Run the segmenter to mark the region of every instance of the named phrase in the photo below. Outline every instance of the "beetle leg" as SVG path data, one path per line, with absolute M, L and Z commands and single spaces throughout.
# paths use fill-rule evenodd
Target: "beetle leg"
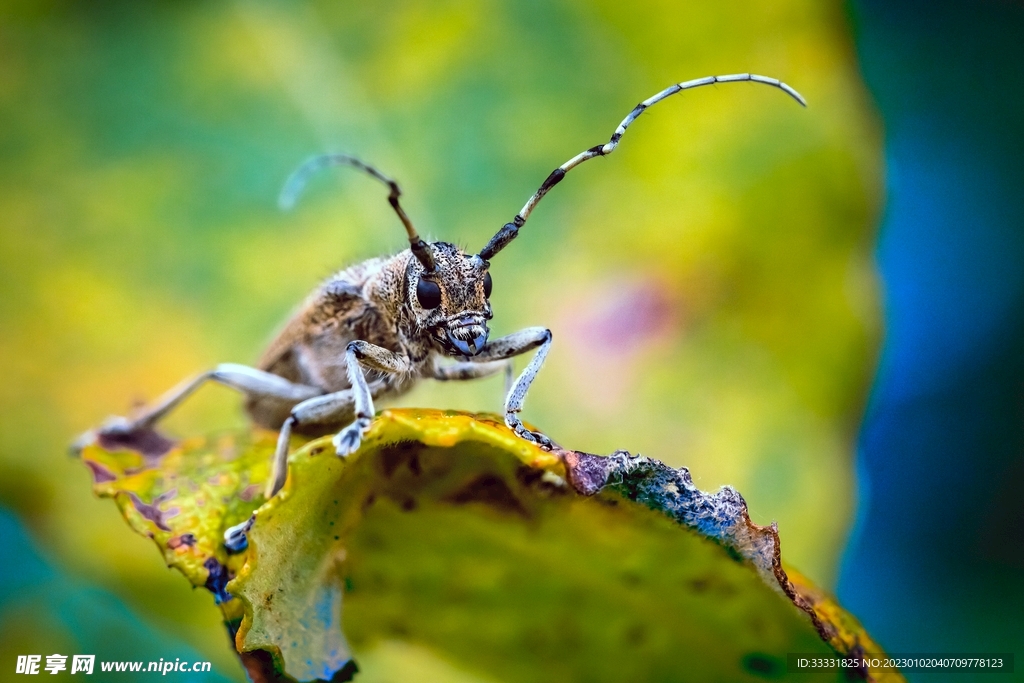
M 411 363 L 406 357 L 379 346 L 363 341 L 352 341 L 347 345 L 346 358 L 348 378 L 352 389 L 355 411 L 355 420 L 336 435 L 333 440 L 338 456 L 347 456 L 358 449 L 363 436 L 370 427 L 374 413 L 373 395 L 365 377 L 364 366 L 390 375 L 401 375 L 411 371 Z
M 459 362 L 443 365 L 436 362 L 431 371 L 431 378 L 442 381 L 460 381 L 488 377 L 504 370 L 507 374 L 511 372 L 512 366 L 511 361 L 491 361 L 479 363 L 473 362 Z M 506 386 L 506 393 L 509 388 Z
M 513 366 L 511 360 L 502 361 L 470 362 L 459 362 L 442 365 L 436 361 L 431 369 L 431 377 L 440 381 L 460 381 L 488 377 L 503 371 L 505 380 L 503 397 L 511 390 L 513 378 Z
M 290 415 L 281 426 L 275 451 L 271 476 L 266 485 L 265 494 L 269 500 L 283 487 L 287 477 L 287 460 L 289 453 L 290 438 L 294 427 L 306 427 L 318 424 L 327 424 L 345 421 L 351 414 L 354 403 L 352 389 L 346 389 L 341 391 L 314 397 L 301 402 L 292 408 Z
M 273 461 L 271 475 L 265 484 L 264 495 L 269 500 L 279 492 L 287 480 L 289 448 L 292 431 L 296 427 L 308 427 L 320 424 L 329 424 L 343 421 L 351 415 L 354 402 L 352 389 L 340 391 L 313 397 L 303 401 L 294 406 L 289 415 L 280 428 Z M 224 545 L 230 553 L 242 552 L 247 546 L 247 533 L 255 518 L 255 513 L 251 519 L 225 530 Z
M 179 384 L 150 406 L 144 408 L 131 418 L 115 417 L 108 419 L 98 430 L 99 435 L 114 440 L 126 440 L 133 435 L 151 428 L 209 380 L 235 389 L 251 397 L 276 399 L 286 403 L 295 404 L 320 394 L 320 389 L 291 382 L 279 376 L 246 366 L 237 364 L 225 363 Z M 81 443 L 89 435 L 83 435 L 76 444 Z
M 512 385 L 507 395 L 505 405 L 505 424 L 522 438 L 548 448 L 554 445 L 549 438 L 537 432 L 531 432 L 524 427 L 517 414 L 522 410 L 526 394 L 542 365 L 549 351 L 552 339 L 551 330 L 541 327 L 534 327 L 525 329 L 487 343 L 481 351 L 473 358 L 483 362 L 506 359 L 523 354 L 537 347 L 537 352 L 524 370 Z
M 319 425 L 328 425 L 346 421 L 351 417 L 355 403 L 354 393 L 351 388 L 311 398 L 301 402 L 293 407 L 288 417 L 281 426 L 275 451 L 272 472 L 265 489 L 266 499 L 273 497 L 283 486 L 287 477 L 287 463 L 291 435 L 294 428 L 301 428 Z M 367 386 L 372 396 L 378 394 L 388 386 L 386 382 L 374 382 Z

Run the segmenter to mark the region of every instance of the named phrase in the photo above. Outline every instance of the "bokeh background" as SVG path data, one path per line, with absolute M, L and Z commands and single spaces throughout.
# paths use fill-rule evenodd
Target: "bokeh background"
M 291 2 L 78 3 L 6 1 L 0 7 L 0 542 L 0 667 L 26 652 L 95 652 L 104 659 L 209 659 L 217 680 L 243 680 L 210 598 L 165 568 L 149 542 L 132 534 L 111 504 L 92 499 L 89 474 L 65 452 L 72 436 L 220 361 L 252 362 L 294 305 L 332 269 L 403 247 L 403 234 L 377 184 L 341 168 L 316 178 L 294 211 L 280 213 L 275 200 L 285 177 L 311 153 L 354 152 L 402 181 L 407 210 L 425 235 L 477 249 L 515 212 L 554 166 L 606 138 L 635 103 L 676 81 L 748 70 L 784 79 L 809 99 L 806 111 L 771 88 L 742 83 L 702 89 L 665 101 L 635 122 L 615 155 L 579 167 L 542 202 L 518 240 L 493 261 L 495 335 L 533 324 L 552 327 L 556 344 L 527 404 L 526 417 L 566 445 L 603 454 L 622 447 L 687 467 L 704 490 L 732 483 L 746 496 L 755 522 L 779 522 L 786 559 L 838 595 L 890 652 L 1024 651 L 1022 509 L 1017 492 L 1024 483 L 1024 263 L 1022 9 L 1019 3 L 747 2 L 499 2 L 495 0 L 379 3 Z M 228 390 L 211 386 L 167 421 L 168 432 L 186 435 L 242 426 L 241 402 Z M 426 383 L 394 404 L 496 411 L 502 402 L 500 378 L 461 385 Z M 368 682 L 411 670 L 460 677 L 421 649 L 394 648 L 362 658 Z

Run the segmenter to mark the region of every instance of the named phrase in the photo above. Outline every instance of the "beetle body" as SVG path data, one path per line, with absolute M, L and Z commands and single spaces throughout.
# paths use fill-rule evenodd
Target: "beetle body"
M 255 367 L 294 383 L 315 388 L 326 394 L 351 389 L 345 357 L 349 343 L 362 340 L 406 359 L 408 366 L 398 373 L 367 370 L 366 379 L 374 399 L 397 396 L 409 390 L 420 379 L 437 377 L 447 357 L 467 361 L 483 348 L 489 334 L 487 323 L 491 319 L 490 278 L 485 262 L 446 243 L 432 244 L 437 267 L 436 281 L 440 304 L 425 309 L 417 293 L 423 269 L 409 249 L 390 257 L 371 259 L 334 274 L 312 293 L 271 343 Z M 286 421 L 293 406 L 272 396 L 249 396 L 246 409 L 257 424 L 276 430 Z M 352 421 L 354 409 L 337 413 L 335 422 L 297 427 L 300 432 L 323 433 Z
M 131 418 L 110 418 L 97 432 L 106 443 L 129 442 L 149 432 L 158 421 L 208 380 L 235 388 L 246 395 L 248 412 L 256 423 L 279 431 L 273 473 L 267 485 L 267 497 L 275 495 L 285 483 L 291 432 L 336 433 L 333 442 L 341 457 L 356 450 L 373 419 L 375 399 L 402 394 L 423 378 L 468 380 L 510 370 L 509 359 L 536 350 L 517 380 L 509 385 L 505 402 L 505 422 L 519 437 L 549 448 L 553 444 L 546 436 L 526 429 L 518 416 L 529 388 L 546 358 L 553 336 L 543 327 L 528 328 L 495 340 L 489 340 L 491 278 L 488 271 L 491 259 L 515 239 L 539 201 L 578 164 L 613 153 L 627 128 L 650 106 L 678 92 L 717 83 L 749 81 L 779 88 L 804 106 L 804 100 L 794 89 L 776 79 L 747 73 L 704 78 L 675 84 L 636 105 L 607 142 L 584 150 L 551 172 L 513 220 L 503 225 L 477 254 L 470 254 L 446 242 L 423 242 L 399 203 L 400 186 L 372 166 L 344 154 L 323 155 L 306 162 L 289 180 L 282 195 L 282 205 L 291 205 L 311 174 L 327 166 L 346 165 L 362 171 L 391 188 L 388 200 L 405 228 L 410 247 L 397 255 L 369 260 L 336 273 L 314 291 L 278 335 L 255 367 L 226 363 L 185 382 Z M 241 548 L 249 523 L 228 530 L 225 543 L 229 549 Z

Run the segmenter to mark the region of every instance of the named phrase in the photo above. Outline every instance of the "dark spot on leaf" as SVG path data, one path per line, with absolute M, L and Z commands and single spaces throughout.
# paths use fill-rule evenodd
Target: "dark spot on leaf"
M 420 447 L 420 443 L 409 441 L 401 441 L 394 444 L 387 445 L 381 449 L 380 456 L 380 460 L 383 472 L 386 477 L 390 478 L 402 463 L 408 462 L 411 470 L 414 466 L 411 462 Z M 415 466 L 414 474 L 419 474 L 419 463 L 417 459 Z
M 86 460 L 85 463 L 89 468 L 91 470 L 94 483 L 102 483 L 112 481 L 116 479 L 116 475 L 111 472 L 101 465 L 91 460 Z
M 522 504 L 514 494 L 503 479 L 493 474 L 484 473 L 474 479 L 461 489 L 447 497 L 448 501 L 458 504 L 463 504 L 473 502 L 481 502 L 503 511 L 515 513 L 525 517 L 529 516 Z
M 567 492 L 566 487 L 558 485 L 550 480 L 545 480 L 545 470 L 524 465 L 520 465 L 516 470 L 515 475 L 517 480 L 524 488 L 528 488 L 535 492 L 547 495 L 556 494 L 563 494 Z
M 523 465 L 520 465 L 516 470 L 515 474 L 516 478 L 522 485 L 527 487 L 532 486 L 542 480 L 544 470 Z
M 422 471 L 418 452 L 413 452 L 409 459 L 408 465 L 409 469 L 413 474 L 417 476 L 421 475 Z
M 310 456 L 315 456 L 319 455 L 325 451 L 324 447 L 320 446 L 318 446 L 313 448 L 309 451 Z
M 735 594 L 737 590 L 733 584 L 719 576 L 712 574 L 705 574 L 686 581 L 686 587 L 695 594 L 700 594 L 712 592 L 721 597 L 726 598 Z
M 159 458 L 174 448 L 175 442 L 152 429 L 140 429 L 126 432 L 108 431 L 99 431 L 97 438 L 99 445 L 105 449 L 113 451 L 124 449 L 134 450 L 145 456 L 148 462 Z
M 416 509 L 417 505 L 416 501 L 413 497 L 409 497 L 404 499 L 401 503 L 401 507 L 404 511 L 408 512 Z
M 165 514 L 157 506 L 169 497 L 168 492 L 154 499 L 153 504 L 147 504 L 143 502 L 135 492 L 127 492 L 134 506 L 143 517 L 155 523 L 162 531 L 169 531 L 171 530 L 164 520 Z
M 215 558 L 211 557 L 204 562 L 204 566 L 208 571 L 208 576 L 204 586 L 214 594 L 216 604 L 220 604 L 233 598 L 226 590 L 226 585 L 230 579 L 229 573 L 227 567 L 220 563 Z
M 176 537 L 172 537 L 167 543 L 167 546 L 172 549 L 184 546 L 187 547 L 192 547 L 196 544 L 197 540 L 194 534 L 190 533 L 186 533 Z
M 363 512 L 369 508 L 374 504 L 376 496 L 371 492 L 364 501 L 363 506 Z
M 354 589 L 354 584 L 351 577 L 346 576 L 344 579 L 344 591 L 347 593 L 351 593 Z
M 751 653 L 744 656 L 743 661 L 743 667 L 749 672 L 757 676 L 764 678 L 776 678 L 781 676 L 785 671 L 784 665 L 778 660 L 768 655 L 761 653 Z

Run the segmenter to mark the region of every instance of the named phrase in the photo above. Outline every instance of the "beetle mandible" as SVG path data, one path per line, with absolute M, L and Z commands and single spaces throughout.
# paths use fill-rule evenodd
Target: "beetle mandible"
M 98 432 L 110 442 L 123 441 L 148 430 L 208 380 L 231 387 L 245 394 L 247 411 L 256 424 L 280 431 L 266 497 L 274 496 L 286 481 L 288 452 L 292 431 L 320 434 L 336 431 L 333 442 L 339 457 L 356 451 L 374 416 L 374 400 L 404 393 L 419 379 L 464 380 L 485 377 L 510 368 L 511 358 L 535 350 L 535 355 L 507 391 L 504 408 L 506 425 L 522 438 L 549 449 L 553 444 L 545 435 L 525 429 L 519 417 L 528 390 L 548 354 L 553 335 L 545 327 L 532 327 L 489 341 L 488 321 L 492 318 L 490 260 L 514 239 L 540 200 L 575 167 L 588 160 L 613 153 L 628 126 L 648 107 L 683 90 L 719 83 L 749 81 L 779 88 L 805 107 L 807 102 L 792 88 L 779 80 L 750 73 L 708 77 L 675 84 L 638 104 L 618 126 L 609 141 L 581 152 L 551 172 L 512 221 L 503 225 L 478 254 L 468 254 L 451 243 L 422 241 L 400 204 L 401 190 L 395 181 L 350 155 L 332 154 L 314 158 L 295 171 L 282 193 L 282 204 L 292 203 L 311 173 L 328 166 L 347 165 L 367 173 L 391 189 L 387 199 L 405 228 L 411 248 L 392 256 L 371 259 L 336 273 L 315 290 L 274 340 L 255 367 L 226 363 L 184 382 L 153 404 L 141 409 L 131 418 L 110 417 Z

